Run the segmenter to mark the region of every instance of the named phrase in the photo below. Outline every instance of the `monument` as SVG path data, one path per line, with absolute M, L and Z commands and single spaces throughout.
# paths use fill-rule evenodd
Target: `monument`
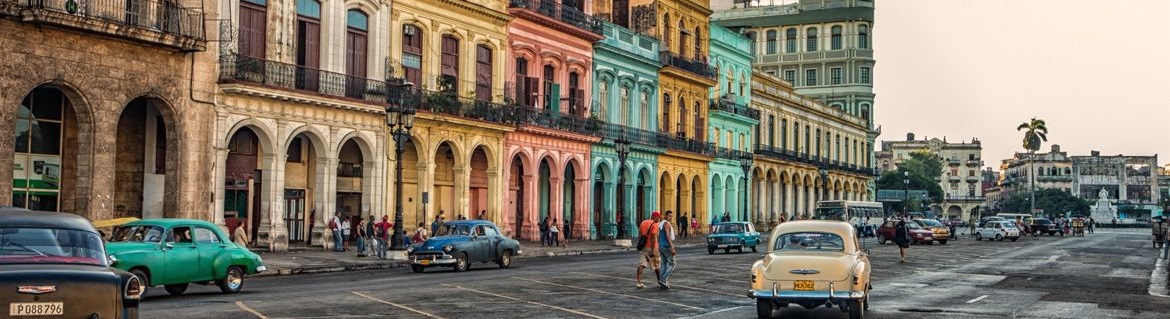
M 1117 208 L 1112 205 L 1108 199 L 1109 195 L 1106 189 L 1102 188 L 1099 192 L 1099 198 L 1096 203 L 1091 209 L 1091 213 L 1090 214 L 1093 219 L 1099 223 L 1104 222 L 1109 222 L 1118 217 L 1117 214 Z

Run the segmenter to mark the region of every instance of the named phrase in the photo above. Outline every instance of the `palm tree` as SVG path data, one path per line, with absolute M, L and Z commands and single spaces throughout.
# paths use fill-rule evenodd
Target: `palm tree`
M 1033 163 L 1033 157 L 1036 151 L 1040 149 L 1042 143 L 1047 141 L 1047 137 L 1048 131 L 1044 120 L 1033 117 L 1030 121 L 1022 123 L 1017 127 L 1017 131 L 1024 131 L 1023 146 L 1029 153 L 1029 173 L 1030 209 L 1029 214 L 1033 213 L 1035 209 L 1035 181 Z

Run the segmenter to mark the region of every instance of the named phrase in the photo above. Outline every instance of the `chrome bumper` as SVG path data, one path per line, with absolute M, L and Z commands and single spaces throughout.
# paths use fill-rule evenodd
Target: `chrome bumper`
M 834 287 L 834 283 L 829 283 L 829 291 L 807 291 L 785 290 L 778 290 L 774 282 L 771 290 L 748 290 L 748 296 L 757 299 L 768 299 L 789 301 L 798 300 L 819 300 L 832 301 L 838 299 L 860 299 L 865 298 L 865 291 L 855 291 L 837 292 Z
M 411 264 L 416 265 L 428 266 L 433 265 L 449 265 L 454 264 L 458 261 L 452 256 L 447 254 L 442 255 L 437 257 L 428 257 L 420 258 L 417 256 L 410 256 Z M 423 263 L 423 261 L 427 261 L 425 265 Z
M 259 266 L 257 266 L 255 270 L 256 270 L 257 274 L 258 273 L 266 271 L 266 267 L 262 265 Z

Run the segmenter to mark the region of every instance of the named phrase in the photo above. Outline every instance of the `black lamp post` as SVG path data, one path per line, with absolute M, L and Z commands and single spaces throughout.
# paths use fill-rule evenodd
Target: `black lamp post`
M 743 202 L 743 214 L 745 223 L 750 220 L 748 220 L 749 212 L 749 199 L 748 186 L 751 180 L 750 177 L 750 172 L 753 161 L 751 153 L 745 152 L 740 158 L 740 162 L 741 166 L 744 171 L 744 176 L 745 182 L 743 190 L 744 197 Z
M 621 219 L 617 221 L 618 237 L 622 239 L 626 238 L 625 221 L 630 217 L 625 211 L 625 178 L 624 174 L 626 161 L 630 151 L 630 141 L 625 139 L 625 132 L 622 128 L 619 138 L 614 141 L 615 148 L 619 161 L 617 193 L 618 200 L 617 205 L 617 211 Z
M 903 213 L 903 217 L 907 216 L 909 199 L 908 194 L 908 186 L 909 182 L 908 171 L 903 171 L 904 179 L 903 178 L 904 186 L 904 190 Z
M 386 109 L 387 113 L 386 123 L 390 130 L 395 143 L 396 165 L 395 205 L 394 232 L 392 239 L 391 250 L 404 250 L 402 238 L 404 226 L 403 225 L 402 191 L 403 187 L 402 168 L 402 157 L 405 145 L 410 139 L 410 131 L 414 124 L 415 110 L 413 105 L 409 106 L 403 105 L 412 85 L 408 82 L 396 84 L 398 91 L 394 94 L 392 106 Z
M 829 170 L 824 168 L 820 168 L 819 173 L 822 178 L 822 182 L 821 199 L 819 200 L 828 200 L 828 190 L 829 186 L 828 179 Z

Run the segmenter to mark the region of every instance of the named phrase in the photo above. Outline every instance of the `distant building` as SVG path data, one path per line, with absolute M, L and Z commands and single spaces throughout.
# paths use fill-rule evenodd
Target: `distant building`
M 1021 192 L 1027 193 L 1030 189 L 1029 166 L 1034 170 L 1036 189 L 1058 189 L 1071 193 L 1073 181 L 1072 162 L 1067 153 L 1060 150 L 1060 146 L 1053 144 L 1049 152 L 1033 154 L 1029 162 L 1029 153 L 1016 152 L 1012 158 L 1002 160 L 1000 167 L 1000 177 L 998 184 L 1006 195 L 1015 194 Z
M 946 216 L 954 216 L 966 219 L 972 214 L 978 214 L 979 209 L 986 206 L 983 194 L 984 189 L 982 183 L 984 179 L 981 170 L 983 163 L 981 155 L 981 143 L 977 138 L 967 142 L 951 143 L 939 138 L 917 140 L 913 133 L 908 133 L 905 141 L 883 141 L 881 150 L 876 153 L 878 167 L 882 172 L 895 170 L 900 162 L 910 157 L 910 153 L 925 152 L 938 156 L 943 162 L 942 174 L 938 183 L 945 193 L 943 203 L 931 203 L 931 211 L 939 212 Z
M 1119 219 L 1132 220 L 1140 221 L 1162 214 L 1161 199 L 1158 182 L 1159 182 L 1157 156 L 1127 156 L 1123 155 L 1103 156 L 1097 151 L 1092 151 L 1090 156 L 1071 156 L 1073 177 L 1072 194 L 1092 202 L 1098 199 L 1100 191 L 1104 189 L 1110 202 L 1117 207 Z

